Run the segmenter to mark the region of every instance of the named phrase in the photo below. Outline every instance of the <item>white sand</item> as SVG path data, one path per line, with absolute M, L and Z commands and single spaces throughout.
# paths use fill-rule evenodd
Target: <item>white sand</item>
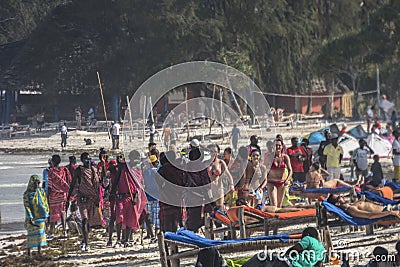
M 79 241 L 76 236 L 75 248 L 69 248 L 73 251 L 67 253 L 65 257 L 60 258 L 55 262 L 60 265 L 67 264 L 71 264 L 77 266 L 159 266 L 159 256 L 157 244 L 150 244 L 146 240 L 144 246 L 136 245 L 131 248 L 124 248 L 114 249 L 105 247 L 107 237 L 101 237 L 101 241 L 93 242 L 91 253 L 83 253 L 79 251 Z M 47 137 L 38 137 L 34 136 L 0 140 L 0 151 L 6 151 L 11 153 L 18 152 L 23 152 L 38 153 L 46 151 L 68 154 L 79 151 L 89 151 L 97 153 L 99 147 L 111 148 L 111 143 L 106 132 L 97 133 L 81 131 L 71 131 L 67 141 L 67 148 L 63 151 L 60 146 L 61 139 L 59 132 Z M 376 243 L 384 243 L 383 246 L 387 247 L 391 253 L 394 251 L 394 243 L 400 239 L 397 229 L 387 229 L 362 242 L 362 251 L 372 251 Z M 20 245 L 24 239 L 20 237 L 13 241 L 9 241 L 9 237 L 5 236 L 0 237 L 0 265 L 3 266 L 2 261 L 9 255 L 19 255 L 23 258 L 24 249 Z M 290 143 L 290 138 L 294 136 L 302 136 L 314 130 L 321 128 L 321 125 L 308 125 L 310 126 L 297 129 L 288 129 L 287 127 L 277 128 L 271 135 L 281 133 L 287 142 Z M 333 240 L 335 245 L 340 240 L 346 240 L 343 242 L 349 245 L 357 239 L 365 237 L 365 232 L 358 232 L 351 234 L 344 234 L 340 232 L 341 228 L 333 229 Z M 124 143 L 121 139 L 121 148 L 128 152 L 134 149 L 145 150 L 148 141 L 147 136 L 145 141 L 137 138 Z M 386 176 L 391 178 L 392 172 L 391 160 L 381 160 Z M 185 132 L 179 135 L 180 141 L 177 148 L 181 148 L 187 144 Z M 20 252 L 11 252 L 10 249 L 5 249 L 11 244 L 15 244 L 19 246 Z M 244 253 L 228 254 L 227 257 L 237 257 L 240 255 L 254 255 L 257 251 Z M 195 262 L 195 258 L 184 260 L 182 266 L 193 266 Z M 91 138 L 95 143 L 87 147 L 82 140 L 85 138 Z M 297 228 L 293 227 L 286 230 L 293 232 L 300 231 L 307 226 L 302 225 Z M 46 250 L 55 249 L 61 250 L 61 248 L 52 248 L 52 241 L 49 241 L 50 247 Z M 239 145 L 244 145 L 249 142 L 243 139 Z M 260 130 L 248 130 L 248 133 L 256 133 Z M 265 141 L 262 141 L 261 146 L 265 148 Z M 160 144 L 163 142 L 156 138 L 156 142 Z M 344 173 L 350 174 L 347 167 Z M 229 144 L 225 143 L 222 147 L 222 149 Z M 360 261 L 365 263 L 368 259 Z M 353 127 L 348 123 L 348 128 Z M 139 239 L 139 234 L 134 236 Z M 346 162 L 343 165 L 348 166 Z M 21 236 L 19 234 L 12 236 Z

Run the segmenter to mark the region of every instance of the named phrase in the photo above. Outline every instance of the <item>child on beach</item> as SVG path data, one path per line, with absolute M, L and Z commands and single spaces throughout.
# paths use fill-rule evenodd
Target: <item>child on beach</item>
M 71 231 L 75 232 L 80 235 L 82 234 L 82 220 L 77 206 L 76 203 L 72 203 L 70 209 L 71 212 L 67 219 L 68 230 L 71 232 Z

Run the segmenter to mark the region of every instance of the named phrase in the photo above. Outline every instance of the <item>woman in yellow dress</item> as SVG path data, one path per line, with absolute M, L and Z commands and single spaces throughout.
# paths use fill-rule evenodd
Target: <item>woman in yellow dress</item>
M 23 200 L 26 213 L 25 223 L 25 227 L 27 230 L 27 252 L 30 257 L 30 248 L 38 248 L 38 254 L 40 255 L 42 247 L 47 245 L 46 238 L 46 220 L 49 216 L 49 208 L 47 198 L 44 190 L 39 187 L 40 182 L 40 178 L 36 175 L 31 175 L 27 188 L 23 195 Z

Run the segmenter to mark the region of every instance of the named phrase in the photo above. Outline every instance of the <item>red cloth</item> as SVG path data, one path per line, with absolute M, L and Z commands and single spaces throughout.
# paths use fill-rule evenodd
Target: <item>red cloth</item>
M 122 168 L 118 185 L 116 192 L 119 197 L 115 201 L 115 209 L 116 223 L 122 223 L 123 228 L 127 227 L 131 227 L 135 231 L 139 229 L 138 224 L 139 218 L 143 210 L 147 203 L 147 199 L 142 185 L 140 181 L 143 181 L 142 173 L 141 170 L 131 169 L 125 164 Z M 132 205 L 132 198 L 136 192 L 137 194 L 137 201 L 135 205 Z M 112 183 L 116 183 L 116 177 L 112 174 L 111 179 Z
M 53 167 L 49 169 L 48 178 L 49 199 L 50 215 L 50 222 L 55 222 L 60 221 L 61 215 L 65 213 L 65 205 L 69 189 L 69 185 L 68 181 L 72 180 L 70 173 L 66 167 Z
M 303 166 L 303 162 L 296 156 L 292 156 L 298 153 L 303 157 L 306 157 L 306 153 L 305 152 L 301 146 L 295 147 L 291 146 L 293 147 L 291 147 L 287 149 L 287 153 L 290 157 L 290 161 L 292 168 L 293 172 L 304 172 Z
M 74 175 L 75 171 L 78 167 L 78 165 L 76 164 L 69 164 L 65 166 L 69 171 L 70 173 L 70 179 L 68 182 L 70 185 L 72 181 L 72 176 Z M 75 186 L 72 193 L 70 197 L 70 202 L 75 202 L 77 198 L 77 187 Z

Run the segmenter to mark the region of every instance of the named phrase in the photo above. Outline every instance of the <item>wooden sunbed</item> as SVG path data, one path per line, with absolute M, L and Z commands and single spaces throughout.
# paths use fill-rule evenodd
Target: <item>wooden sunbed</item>
M 163 233 L 158 233 L 158 243 L 160 255 L 160 261 L 162 267 L 167 267 L 169 262 L 171 267 L 180 267 L 180 259 L 196 256 L 203 249 L 195 245 L 182 242 L 165 239 Z M 266 240 L 250 241 L 212 246 L 215 248 L 222 254 L 227 253 L 249 251 L 264 249 L 267 247 L 270 249 L 291 246 L 297 243 L 301 238 L 301 234 L 297 234 L 293 235 L 290 235 L 290 240 L 287 242 L 283 242 L 279 240 Z
M 332 241 L 330 233 L 330 227 L 349 226 L 350 224 L 345 221 L 340 217 L 336 214 L 328 212 L 322 203 L 318 202 L 316 205 L 316 211 L 317 225 L 320 230 L 322 238 L 325 240 L 326 245 L 326 249 L 332 249 L 333 247 Z M 400 222 L 398 218 L 394 216 L 390 216 L 386 218 L 378 221 L 372 224 L 365 225 L 366 229 L 366 235 L 373 235 L 373 225 L 391 225 Z
M 228 210 L 227 214 L 230 220 L 231 224 L 235 225 L 239 228 L 240 234 L 240 238 L 246 238 L 246 230 L 264 230 L 264 235 L 268 235 L 270 230 L 273 230 L 273 234 L 277 234 L 278 228 L 288 226 L 299 225 L 309 223 L 316 223 L 316 209 L 309 209 L 295 212 L 279 213 L 274 213 L 264 212 L 257 209 L 246 206 L 239 206 L 237 207 L 233 207 Z

